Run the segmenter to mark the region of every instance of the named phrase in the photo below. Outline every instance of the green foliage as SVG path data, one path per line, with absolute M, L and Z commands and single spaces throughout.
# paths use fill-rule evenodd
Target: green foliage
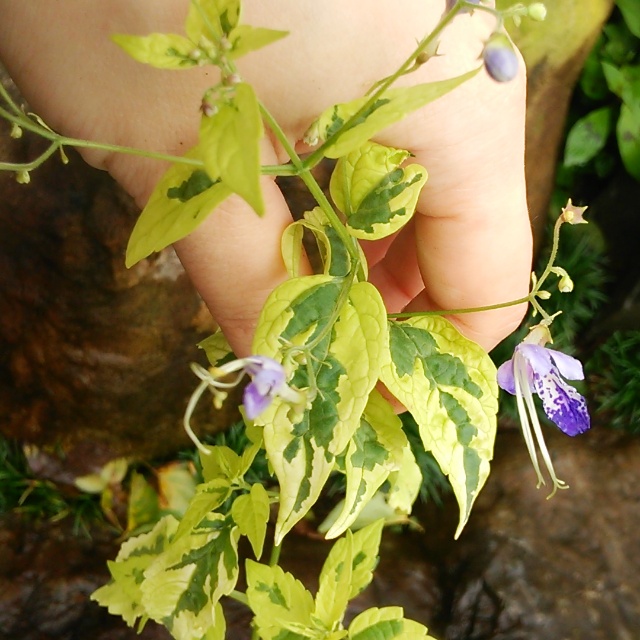
M 30 468 L 23 449 L 16 441 L 0 436 L 0 516 L 12 512 L 34 521 L 58 521 L 68 518 L 73 518 L 73 532 L 88 535 L 92 525 L 96 523 L 105 523 L 98 496 L 83 493 L 79 494 L 69 487 L 66 491 L 51 481 L 37 477 Z
M 586 373 L 595 411 L 601 418 L 604 425 L 617 429 L 621 429 L 637 435 L 640 433 L 640 331 L 616 331 L 599 347 L 586 363 Z
M 587 60 L 579 82 L 579 90 L 574 100 L 564 154 L 564 167 L 563 172 L 574 179 L 583 174 L 595 174 L 600 177 L 608 175 L 620 160 L 627 172 L 636 179 L 640 180 L 640 12 L 638 3 L 633 0 L 617 0 L 619 10 L 605 27 L 598 42 Z

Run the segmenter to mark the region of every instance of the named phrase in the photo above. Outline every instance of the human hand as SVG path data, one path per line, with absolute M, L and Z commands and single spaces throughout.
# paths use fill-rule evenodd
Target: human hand
M 371 267 L 371 280 L 380 289 L 390 312 L 484 306 L 522 297 L 528 290 L 531 256 L 531 237 L 525 197 L 524 166 L 525 67 L 512 83 L 498 84 L 482 73 L 449 94 L 381 133 L 377 142 L 410 150 L 430 173 L 413 222 L 395 237 L 365 245 Z M 33 108 L 57 129 L 69 135 L 179 155 L 196 143 L 201 94 L 218 80 L 216 69 L 204 67 L 178 72 L 157 70 L 132 61 L 108 39 L 114 33 L 179 32 L 187 10 L 187 0 L 113 0 L 109 3 L 85 0 L 22 3 L 0 0 L 0 56 Z M 445 1 L 399 0 L 390 15 L 388 2 L 325 0 L 321 6 L 298 0 L 280 0 L 276 16 L 272 3 L 244 0 L 245 23 L 290 31 L 290 36 L 239 61 L 239 70 L 297 147 L 308 125 L 328 106 L 360 97 L 376 80 L 393 73 L 419 40 L 435 26 L 445 7 Z M 280 236 L 292 219 L 283 197 L 271 178 L 262 178 L 267 214 L 260 220 L 242 200 L 232 196 L 190 236 L 175 247 L 188 272 L 239 357 L 248 354 L 256 321 L 266 297 L 287 275 L 280 256 Z M 411 84 L 456 76 L 477 66 L 482 46 L 494 27 L 492 17 L 478 11 L 472 16 L 459 16 L 443 36 L 438 56 L 398 84 Z M 142 207 L 166 166 L 155 161 L 99 151 L 84 151 L 87 162 L 109 171 Z M 514 329 L 522 316 L 522 306 L 451 317 L 467 336 L 489 349 Z M 268 135 L 262 143 L 264 164 L 287 161 L 277 143 Z

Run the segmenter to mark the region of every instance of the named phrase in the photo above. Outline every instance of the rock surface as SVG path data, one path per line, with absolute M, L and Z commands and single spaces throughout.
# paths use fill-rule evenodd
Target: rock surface
M 427 625 L 439 640 L 637 640 L 640 627 L 640 561 L 637 537 L 640 525 L 640 441 L 598 428 L 576 440 L 551 432 L 546 436 L 559 475 L 572 486 L 548 501 L 546 488 L 536 490 L 534 475 L 521 436 L 515 429 L 500 432 L 492 475 L 478 500 L 466 530 L 456 543 L 452 538 L 458 511 L 448 501 L 443 510 L 432 505 L 418 509 L 425 533 L 384 533 L 380 564 L 370 587 L 354 601 L 350 616 L 369 606 L 403 605 L 406 615 Z M 34 528 L 6 518 L 0 536 L 0 640 L 163 640 L 169 637 L 164 630 L 150 623 L 140 636 L 87 600 L 90 593 L 107 579 L 105 561 L 115 555 L 114 541 L 103 531 L 92 539 L 72 537 L 65 523 Z M 315 590 L 319 570 L 329 547 L 325 542 L 292 535 L 285 542 L 282 565 Z M 231 602 L 227 608 L 228 639 L 249 640 L 248 617 L 243 607 Z

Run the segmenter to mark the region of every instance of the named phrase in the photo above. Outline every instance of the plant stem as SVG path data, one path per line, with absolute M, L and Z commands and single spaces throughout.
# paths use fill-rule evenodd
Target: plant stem
M 269 562 L 269 566 L 273 567 L 277 565 L 279 561 L 280 553 L 281 555 L 282 544 L 276 545 L 272 546 Z
M 290 159 L 292 164 L 296 171 L 295 175 L 300 177 L 311 193 L 332 226 L 349 252 L 352 262 L 352 268 L 356 270 L 360 263 L 360 256 L 353 239 L 348 233 L 344 225 L 336 213 L 316 180 L 310 172 L 310 168 L 305 165 L 298 155 L 280 126 L 265 106 L 260 102 L 260 109 L 263 118 L 280 143 Z
M 508 307 L 529 302 L 533 304 L 533 292 L 526 296 L 512 301 L 479 307 L 444 310 L 437 310 L 414 312 L 405 312 L 388 314 L 388 318 L 393 319 L 402 319 L 414 317 L 429 316 L 459 315 L 469 313 L 494 310 Z

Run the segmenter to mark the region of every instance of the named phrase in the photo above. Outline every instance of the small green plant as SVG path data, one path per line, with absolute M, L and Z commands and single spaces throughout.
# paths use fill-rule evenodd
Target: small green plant
M 546 347 L 555 316 L 544 309 L 552 281 L 565 293 L 573 287 L 566 269 L 556 263 L 561 226 L 585 223 L 584 208 L 567 203 L 554 226 L 550 256 L 525 297 L 482 307 L 388 314 L 379 289 L 369 280 L 368 263 L 359 241 L 387 239 L 411 221 L 428 172 L 406 152 L 371 140 L 391 125 L 485 71 L 500 83 L 516 77 L 519 60 L 502 27 L 505 17 L 545 17 L 540 3 L 514 6 L 504 12 L 471 0 L 452 1 L 434 30 L 424 36 L 401 66 L 358 99 L 330 106 L 310 125 L 304 140 L 314 150 L 300 158 L 277 121 L 239 73 L 236 59 L 287 36 L 284 32 L 241 24 L 240 0 L 192 0 L 183 34 L 118 35 L 113 39 L 136 60 L 165 70 L 207 65 L 217 66 L 221 80 L 203 94 L 198 144 L 182 158 L 176 158 L 154 190 L 131 235 L 125 262 L 130 266 L 188 235 L 233 193 L 261 216 L 265 208 L 260 176 L 298 176 L 318 205 L 283 230 L 282 258 L 289 275 L 269 296 L 259 317 L 250 356 L 236 358 L 222 332 L 201 343 L 210 365 L 191 367 L 199 381 L 185 411 L 184 426 L 198 448 L 202 479 L 170 514 L 156 509 L 156 523 L 129 518 L 148 529 L 126 540 L 109 568 L 113 579 L 92 597 L 132 626 L 152 619 L 164 625 L 177 640 L 217 640 L 226 634 L 220 599 L 225 595 L 247 605 L 253 613 L 253 637 L 267 640 L 307 638 L 327 639 L 430 638 L 425 626 L 405 618 L 401 607 L 369 608 L 344 627 L 346 604 L 371 582 L 384 523 L 408 522 L 412 507 L 425 482 L 415 454 L 417 438 L 446 477 L 459 506 L 458 537 L 489 474 L 496 431 L 498 384 L 515 396 L 524 437 L 541 485 L 551 478 L 554 492 L 567 486 L 556 476 L 539 425 L 534 398 L 537 394 L 549 419 L 571 436 L 590 428 L 585 400 L 565 379 L 581 379 L 583 369 L 576 359 Z M 344 499 L 323 526 L 327 539 L 336 539 L 323 567 L 315 596 L 277 563 L 288 532 L 309 515 L 332 475 L 344 475 Z M 456 77 L 402 87 L 394 84 L 438 55 L 438 38 L 460 12 L 489 13 L 496 25 L 474 67 Z M 529 303 L 540 320 L 498 371 L 483 348 L 463 336 L 444 316 L 493 310 Z M 208 393 L 217 407 L 240 382 L 247 382 L 243 394 L 244 442 L 240 451 L 224 444 L 206 445 L 198 439 L 190 423 L 197 403 Z M 96 143 L 59 137 L 38 119 L 25 116 L 4 92 L 6 106 L 0 114 L 14 124 L 15 135 L 25 128 L 51 141 L 47 152 L 33 163 L 3 166 L 25 183 L 38 163 L 68 145 L 101 147 Z M 261 166 L 260 146 L 266 124 L 290 160 L 284 165 Z M 336 160 L 328 198 L 310 172 L 324 157 Z M 303 268 L 303 234 L 312 235 L 320 250 L 319 266 L 313 274 Z M 242 563 L 238 543 L 246 537 L 256 560 L 245 560 L 246 592 L 237 590 Z M 412 413 L 415 424 L 406 429 L 379 384 Z M 82 480 L 104 493 L 111 471 Z M 134 507 L 146 504 L 150 494 L 140 473 Z M 270 483 L 252 472 L 259 457 L 267 461 Z M 372 504 L 383 518 L 365 517 Z M 541 454 L 548 473 L 543 477 L 537 457 Z M 140 532 L 129 522 L 128 532 Z
M 564 152 L 563 167 L 564 179 L 570 181 L 572 177 L 584 173 L 605 177 L 621 161 L 628 173 L 640 181 L 640 4 L 634 0 L 617 0 L 618 11 L 608 23 L 586 62 L 580 81 L 572 112 L 574 120 L 568 134 Z
M 640 331 L 616 331 L 600 346 L 588 360 L 585 367 L 595 411 L 601 418 L 605 425 L 635 434 L 640 434 Z

